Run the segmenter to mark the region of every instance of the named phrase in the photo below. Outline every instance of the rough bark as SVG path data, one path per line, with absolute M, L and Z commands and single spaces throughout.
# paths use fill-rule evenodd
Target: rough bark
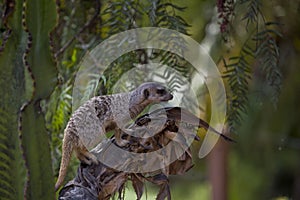
M 92 150 L 99 160 L 105 156 L 112 156 L 110 149 L 114 145 L 128 152 L 141 153 L 147 153 L 154 152 L 171 144 L 171 147 L 153 159 L 140 159 L 137 163 L 146 163 L 147 166 L 154 166 L 160 161 L 164 162 L 168 159 L 175 155 L 175 160 L 167 165 L 162 165 L 161 169 L 150 172 L 138 173 L 126 172 L 115 170 L 119 166 L 126 166 L 129 172 L 131 166 L 136 167 L 133 163 L 137 162 L 136 157 L 120 155 L 116 159 L 116 167 L 109 167 L 100 162 L 98 165 L 88 165 L 81 163 L 78 169 L 77 175 L 74 179 L 64 186 L 59 195 L 59 199 L 99 199 L 106 200 L 118 193 L 120 199 L 123 199 L 124 186 L 127 181 L 131 181 L 138 199 L 141 199 L 144 191 L 144 182 L 150 182 L 160 187 L 156 200 L 171 199 L 168 177 L 171 175 L 182 175 L 193 166 L 191 152 L 189 145 L 193 140 L 199 140 L 195 130 L 202 127 L 207 128 L 207 123 L 203 125 L 203 120 L 198 119 L 194 115 L 183 109 L 178 107 L 170 107 L 156 110 L 151 113 L 141 116 L 132 124 L 128 126 L 129 131 L 137 132 L 142 136 L 144 136 L 153 130 L 155 132 L 150 137 L 135 137 L 126 133 L 123 130 L 117 129 L 112 137 L 101 142 L 97 147 Z M 159 128 L 155 127 L 157 121 L 164 121 L 163 125 Z

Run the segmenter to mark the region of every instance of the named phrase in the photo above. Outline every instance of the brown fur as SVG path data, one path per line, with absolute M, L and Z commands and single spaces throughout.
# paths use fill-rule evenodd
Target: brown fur
M 78 159 L 87 164 L 98 163 L 97 159 L 93 154 L 89 152 L 89 148 L 93 147 L 101 141 L 107 131 L 113 130 L 118 126 L 123 126 L 132 118 L 134 118 L 143 111 L 145 107 L 151 104 L 172 99 L 173 97 L 162 85 L 153 82 L 149 82 L 141 85 L 136 89 L 131 92 L 104 96 L 95 97 L 89 100 L 77 109 L 72 116 L 64 132 L 64 136 L 62 150 L 62 157 L 59 175 L 58 179 L 55 185 L 56 192 L 62 184 L 67 172 L 67 168 L 71 158 L 72 152 L 75 151 Z

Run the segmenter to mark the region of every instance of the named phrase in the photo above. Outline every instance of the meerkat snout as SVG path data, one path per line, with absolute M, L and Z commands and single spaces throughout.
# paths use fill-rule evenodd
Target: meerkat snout
M 151 82 L 151 87 L 147 87 L 143 92 L 143 93 L 145 100 L 150 101 L 148 102 L 158 103 L 164 101 L 168 101 L 172 99 L 173 97 L 173 96 L 166 87 L 165 87 L 158 83 Z M 147 84 L 149 84 L 148 82 Z
M 159 97 L 160 95 L 160 100 L 163 101 L 168 101 L 172 99 L 173 99 L 173 95 L 164 87 L 160 88 L 157 88 L 156 92 Z

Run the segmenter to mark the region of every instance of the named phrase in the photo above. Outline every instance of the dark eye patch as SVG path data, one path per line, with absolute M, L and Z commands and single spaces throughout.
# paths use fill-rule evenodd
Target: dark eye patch
M 162 95 L 164 95 L 166 92 L 166 90 L 164 89 L 157 89 L 157 94 Z
M 144 93 L 145 100 L 146 99 L 148 98 L 150 94 L 148 90 L 146 90 L 148 89 L 144 90 L 143 94 Z

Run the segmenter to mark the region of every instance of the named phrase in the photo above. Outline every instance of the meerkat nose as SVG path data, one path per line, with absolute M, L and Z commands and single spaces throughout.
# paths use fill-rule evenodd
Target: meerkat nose
M 173 99 L 173 95 L 170 93 L 166 96 L 168 97 L 165 97 L 166 100 L 170 100 Z

